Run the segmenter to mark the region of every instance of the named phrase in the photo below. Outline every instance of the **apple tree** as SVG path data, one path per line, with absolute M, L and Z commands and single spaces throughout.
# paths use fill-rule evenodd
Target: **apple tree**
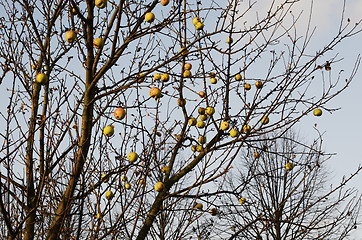
M 1 109 L 0 190 L 0 235 L 2 239 L 127 239 L 181 239 L 193 237 L 204 228 L 198 228 L 200 216 L 212 216 L 219 214 L 214 202 L 223 195 L 223 191 L 217 191 L 212 200 L 204 201 L 198 196 L 215 188 L 215 183 L 230 172 L 241 151 L 264 141 L 271 132 L 278 138 L 315 109 L 325 112 L 334 111 L 324 105 L 345 89 L 353 79 L 360 61 L 359 56 L 352 72 L 346 73 L 341 70 L 333 48 L 345 39 L 355 36 L 360 30 L 360 26 L 341 16 L 341 24 L 335 35 L 320 50 L 310 47 L 313 31 L 297 31 L 298 18 L 293 18 L 292 8 L 299 0 L 271 2 L 269 9 L 256 17 L 252 14 L 255 3 L 236 0 L 223 1 L 149 0 L 88 0 L 82 1 L 0 0 L 0 79 L 2 99 Z

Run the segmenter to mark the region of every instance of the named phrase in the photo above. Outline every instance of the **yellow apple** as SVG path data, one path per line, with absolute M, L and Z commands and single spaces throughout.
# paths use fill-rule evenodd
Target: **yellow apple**
M 202 145 L 197 145 L 196 150 L 197 152 L 201 152 L 203 149 Z
M 161 78 L 161 74 L 157 73 L 154 75 L 154 79 L 156 80 L 160 80 Z
M 201 115 L 205 114 L 205 108 L 201 107 L 198 109 L 198 113 Z
M 102 38 L 96 38 L 93 40 L 93 44 L 96 49 L 102 48 L 104 46 L 104 42 Z
M 226 42 L 229 44 L 233 43 L 233 39 L 232 38 L 228 38 Z
M 221 130 L 224 130 L 222 131 L 229 129 L 229 123 L 225 121 L 223 122 L 222 122 L 220 126 Z
M 251 85 L 247 83 L 244 85 L 244 89 L 246 90 L 250 90 L 251 89 Z
M 37 69 L 37 64 L 35 63 L 33 64 L 32 65 L 32 69 L 35 70 Z
M 210 210 L 210 214 L 213 216 L 216 216 L 218 212 L 216 208 L 214 208 Z
M 240 204 L 244 204 L 246 201 L 246 199 L 244 198 L 240 198 L 239 201 Z
M 217 79 L 215 77 L 211 77 L 210 80 L 211 85 L 212 84 L 216 84 L 217 83 Z
M 206 137 L 202 136 L 201 135 L 198 139 L 199 143 L 201 144 L 205 144 L 206 142 Z
M 321 116 L 322 114 L 322 110 L 320 109 L 315 109 L 313 112 L 314 116 Z
M 214 114 L 215 113 L 215 109 L 212 107 L 207 107 L 205 111 L 206 114 L 210 116 Z
M 187 49 L 183 48 L 182 47 L 179 51 L 179 53 L 183 56 L 187 56 L 189 52 Z
M 138 159 L 138 154 L 134 152 L 130 152 L 128 155 L 128 160 L 133 163 L 134 162 Z
M 105 197 L 107 200 L 111 200 L 112 199 L 114 195 L 112 191 L 107 191 L 105 195 Z
M 186 78 L 190 78 L 192 74 L 191 75 L 191 71 L 187 70 L 185 70 L 183 74 L 183 77 Z
M 185 63 L 184 68 L 186 70 L 191 70 L 192 68 L 192 67 L 191 63 Z
M 158 182 L 154 185 L 154 188 L 157 192 L 161 192 L 164 188 L 164 184 L 162 182 Z
M 192 22 L 194 26 L 198 23 L 201 22 L 200 18 L 198 17 L 194 17 L 196 18 L 193 18 Z
M 139 184 L 143 184 L 144 182 L 143 178 L 142 180 L 141 178 L 139 181 Z
M 201 91 L 200 90 L 199 95 L 202 99 L 203 98 L 206 96 L 205 92 Z
M 197 145 L 192 145 L 191 148 L 192 151 L 195 152 L 197 151 Z
M 198 121 L 196 125 L 198 128 L 204 128 L 205 126 L 205 122 L 201 121 Z
M 103 174 L 101 177 L 101 179 L 103 183 L 107 183 L 109 180 L 109 176 L 108 178 L 107 174 Z
M 150 96 L 155 99 L 157 99 L 161 97 L 161 91 L 160 89 L 156 87 L 152 87 L 150 90 Z
M 126 112 L 123 108 L 119 107 L 120 108 L 116 108 L 114 112 L 114 116 L 117 120 L 121 120 L 125 118 L 126 114 Z
M 251 127 L 249 125 L 245 125 L 243 126 L 243 130 L 245 133 L 249 133 L 251 131 Z
M 285 166 L 287 170 L 292 170 L 294 168 L 294 164 L 289 162 L 288 163 L 287 162 Z
M 125 175 L 121 177 L 121 179 L 124 183 L 125 182 L 128 180 L 127 175 L 126 177 Z
M 188 121 L 189 125 L 191 126 L 195 126 L 197 122 L 198 121 L 194 118 L 190 118 Z
M 160 2 L 162 6 L 167 6 L 169 4 L 169 0 L 161 0 Z
M 257 89 L 261 89 L 263 87 L 263 83 L 261 81 L 257 81 L 256 80 L 255 85 Z
M 203 209 L 203 204 L 201 203 L 197 203 L 195 206 L 196 209 L 201 210 Z
M 169 74 L 165 73 L 161 75 L 161 81 L 165 82 L 169 81 Z
M 107 1 L 105 0 L 95 0 L 95 4 L 98 8 L 102 9 L 106 7 L 107 3 Z
M 186 100 L 184 99 L 178 99 L 177 101 L 177 105 L 181 107 L 185 106 L 186 104 Z
M 164 166 L 163 168 L 162 166 L 161 172 L 166 174 L 169 173 L 169 167 L 168 166 Z
M 141 73 L 139 73 L 136 78 L 139 83 L 143 82 L 145 78 L 145 75 Z
M 200 116 L 200 120 L 204 121 L 207 120 L 207 115 L 203 114 L 201 115 Z
M 125 184 L 125 189 L 130 189 L 131 187 L 132 186 L 128 183 Z
M 75 41 L 76 37 L 76 33 L 73 31 L 67 31 L 65 34 L 65 38 L 67 42 L 72 43 Z
M 96 216 L 96 219 L 101 219 L 102 217 L 102 216 L 99 212 Z
M 46 74 L 42 73 L 40 73 L 36 75 L 36 82 L 37 82 L 42 85 L 44 85 L 48 82 L 48 78 Z
M 72 6 L 74 7 L 70 7 L 70 10 L 72 14 L 76 14 L 77 10 L 79 11 L 79 10 L 78 6 Z
M 201 22 L 199 22 L 195 24 L 196 31 L 197 30 L 202 30 L 204 28 L 204 24 Z
M 256 152 L 254 152 L 254 158 L 257 159 L 260 157 L 260 154 Z
M 149 23 L 152 23 L 155 19 L 155 15 L 151 12 L 147 12 L 145 15 L 145 21 Z
M 233 138 L 238 136 L 239 132 L 237 129 L 231 129 L 230 132 L 230 136 L 233 137 Z
M 114 127 L 112 126 L 107 126 L 103 129 L 105 130 L 103 131 L 105 136 L 109 137 L 113 136 L 114 132 Z
M 269 118 L 266 116 L 265 116 L 261 119 L 261 123 L 264 124 L 268 124 L 269 122 Z
M 242 76 L 240 74 L 236 74 L 238 75 L 235 75 L 235 79 L 238 81 L 242 80 Z

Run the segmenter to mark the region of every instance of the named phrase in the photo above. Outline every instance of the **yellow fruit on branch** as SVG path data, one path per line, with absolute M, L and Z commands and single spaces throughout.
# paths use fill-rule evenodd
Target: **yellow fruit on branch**
M 230 132 L 230 136 L 234 138 L 238 136 L 239 132 L 237 129 L 231 129 Z
M 243 130 L 245 133 L 249 133 L 251 131 L 251 127 L 249 125 L 245 125 L 243 126 Z
M 161 78 L 161 74 L 157 73 L 154 75 L 154 80 L 160 80 Z
M 104 183 L 107 183 L 109 180 L 109 176 L 108 178 L 107 174 L 103 174 L 101 177 L 101 181 Z
M 36 82 L 42 85 L 43 85 L 47 84 L 48 80 L 48 79 L 47 75 L 43 73 L 40 73 L 36 75 Z
M 107 126 L 103 129 L 105 130 L 103 131 L 105 136 L 109 137 L 113 136 L 114 132 L 114 127 L 112 126 Z
M 102 9 L 106 7 L 107 3 L 107 1 L 105 0 L 95 0 L 95 4 L 98 8 Z
M 207 115 L 203 114 L 204 115 L 200 115 L 200 120 L 205 121 L 207 120 Z
M 257 81 L 256 80 L 255 85 L 257 89 L 261 89 L 263 87 L 263 83 L 261 81 Z
M 215 208 L 214 208 L 210 210 L 210 214 L 213 216 L 216 216 L 218 214 L 218 210 Z
M 154 185 L 154 189 L 158 192 L 164 191 L 163 190 L 164 188 L 164 184 L 162 182 L 158 182 Z
M 294 168 L 294 164 L 289 162 L 288 163 L 287 162 L 285 166 L 288 171 L 293 169 Z
M 155 99 L 157 99 L 161 97 L 161 91 L 160 89 L 156 87 L 152 87 L 150 90 L 150 96 Z
M 322 110 L 320 109 L 315 109 L 313 112 L 314 116 L 321 116 L 322 114 Z
M 204 28 L 204 24 L 201 22 L 197 22 L 195 25 L 196 30 L 202 30 Z
M 199 143 L 201 144 L 205 144 L 206 142 L 206 137 L 202 136 L 201 135 L 198 139 Z
M 203 204 L 201 203 L 197 203 L 195 206 L 196 209 L 201 210 L 203 209 Z
M 170 81 L 169 80 L 169 74 L 165 73 L 161 75 L 161 81 L 166 82 Z
M 188 121 L 189 125 L 191 126 L 195 126 L 197 122 L 198 121 L 194 118 L 190 118 Z
M 114 196 L 113 192 L 111 191 L 107 191 L 105 195 L 105 197 L 107 200 L 111 200 Z
M 268 124 L 269 122 L 269 118 L 266 116 L 265 116 L 261 119 L 261 123 L 264 124 Z
M 244 89 L 248 91 L 249 90 L 251 89 L 251 85 L 247 83 L 244 85 Z
M 104 42 L 102 38 L 96 38 L 93 40 L 93 44 L 96 49 L 102 48 L 104 46 Z
M 65 38 L 67 42 L 72 43 L 75 41 L 76 37 L 76 33 L 73 31 L 67 31 L 65 34 Z
M 212 107 L 207 107 L 205 111 L 206 114 L 210 116 L 214 114 L 215 113 L 215 109 Z
M 246 201 L 246 199 L 244 198 L 240 198 L 239 201 L 240 204 L 244 204 Z
M 221 130 L 225 131 L 225 130 L 229 129 L 229 123 L 225 121 L 223 122 L 222 122 L 220 126 Z
M 198 23 L 201 22 L 200 18 L 198 17 L 194 17 L 196 18 L 193 18 L 192 22 L 194 26 Z
M 186 78 L 190 78 L 192 75 L 190 70 L 185 70 L 183 74 L 183 77 Z
M 152 23 L 155 19 L 155 15 L 151 12 L 147 12 L 145 15 L 145 21 L 149 23 Z
M 138 154 L 134 152 L 130 152 L 128 155 L 128 158 L 131 163 L 135 162 L 138 158 Z
M 240 74 L 236 74 L 238 75 L 235 75 L 235 79 L 238 81 L 242 80 L 242 76 Z
M 205 126 L 205 122 L 201 121 L 198 121 L 196 125 L 198 128 L 204 128 Z

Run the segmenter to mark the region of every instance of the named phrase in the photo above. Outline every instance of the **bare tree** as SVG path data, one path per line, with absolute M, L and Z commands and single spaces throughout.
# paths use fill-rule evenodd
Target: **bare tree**
M 248 238 L 257 239 L 345 239 L 351 231 L 357 228 L 361 204 L 361 196 L 352 188 L 346 188 L 346 185 L 360 169 L 348 178 L 344 178 L 340 183 L 334 186 L 328 183 L 331 179 L 328 170 L 328 159 L 332 156 L 322 151 L 321 140 L 315 141 L 311 146 L 303 145 L 299 139 L 294 133 L 288 132 L 284 137 L 271 138 L 244 152 L 241 163 L 234 166 L 239 171 L 233 171 L 221 188 L 225 191 L 229 191 L 218 204 L 222 212 L 217 220 L 223 231 L 218 233 L 228 239 L 244 239 Z M 255 152 L 260 154 L 257 158 L 253 156 Z
M 302 118 L 316 109 L 334 111 L 323 106 L 346 88 L 353 79 L 360 61 L 358 57 L 353 71 L 347 77 L 339 67 L 339 58 L 326 56 L 342 41 L 360 32 L 359 21 L 355 24 L 344 18 L 342 8 L 340 30 L 316 54 L 308 51 L 313 32 L 311 25 L 303 36 L 296 29 L 297 18 L 290 22 L 283 21 L 291 15 L 290 10 L 297 1 L 272 2 L 267 13 L 259 16 L 255 24 L 243 24 L 254 3 L 235 0 L 226 2 L 176 1 L 155 0 L 85 1 L 1 0 L 0 36 L 1 90 L 6 107 L 1 113 L 1 133 L 0 236 L 4 239 L 119 239 L 177 239 L 196 236 L 199 218 L 204 214 L 193 207 L 201 194 L 228 172 L 241 150 L 261 141 L 272 131 L 281 136 Z M 317 80 L 322 94 L 316 94 L 311 87 Z M 205 212 L 213 209 L 213 200 L 203 207 Z M 194 122 L 200 113 L 200 119 L 196 127 Z M 232 138 L 227 129 L 232 129 Z

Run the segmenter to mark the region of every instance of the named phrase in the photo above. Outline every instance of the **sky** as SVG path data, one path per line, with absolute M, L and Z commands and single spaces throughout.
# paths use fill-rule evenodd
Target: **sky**
M 347 177 L 356 170 L 358 166 L 362 164 L 362 158 L 359 151 L 362 146 L 362 126 L 361 122 L 362 116 L 361 98 L 362 82 L 362 68 L 361 66 L 349 87 L 337 97 L 327 104 L 330 108 L 341 108 L 331 114 L 326 112 L 319 118 L 308 116 L 303 120 L 297 128 L 302 136 L 311 141 L 317 137 L 317 133 L 313 128 L 314 124 L 317 123 L 317 128 L 323 135 L 323 143 L 325 151 L 337 154 L 331 158 L 327 164 L 328 169 L 331 171 L 331 183 L 335 185 L 340 181 L 343 176 Z M 341 21 L 341 14 L 343 7 L 343 0 L 317 0 L 313 2 L 312 25 L 318 27 L 311 43 L 311 47 L 318 47 L 322 44 L 330 39 L 338 30 L 339 25 Z M 339 53 L 338 58 L 344 58 L 338 64 L 337 68 L 332 68 L 331 73 L 333 77 L 337 77 L 339 69 L 343 68 L 345 77 L 351 72 L 358 55 L 362 53 L 362 32 L 352 38 L 344 40 L 338 47 L 333 50 L 333 54 Z M 346 0 L 345 23 L 349 17 L 353 25 L 362 18 L 362 1 L 358 0 Z M 303 10 L 303 14 L 300 23 L 296 28 L 301 30 L 301 33 L 307 22 L 308 15 L 311 4 L 311 0 L 304 0 L 294 5 L 293 13 L 298 13 Z M 357 188 L 362 193 L 362 173 L 352 180 L 348 186 Z M 255 6 L 256 9 L 264 13 L 268 7 L 264 1 L 260 1 Z M 353 234 L 350 239 L 361 239 L 362 233 L 361 225 Z M 279 3 L 283 1 L 278 0 Z

